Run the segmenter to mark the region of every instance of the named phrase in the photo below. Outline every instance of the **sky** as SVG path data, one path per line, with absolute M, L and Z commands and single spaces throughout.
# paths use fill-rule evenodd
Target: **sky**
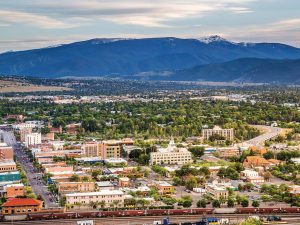
M 45 47 L 65 43 L 95 38 L 129 38 L 162 37 L 199 38 L 211 35 L 219 35 L 229 40 L 239 42 L 280 42 L 300 47 L 300 0 L 294 0 L 0 0 L 0 52 Z

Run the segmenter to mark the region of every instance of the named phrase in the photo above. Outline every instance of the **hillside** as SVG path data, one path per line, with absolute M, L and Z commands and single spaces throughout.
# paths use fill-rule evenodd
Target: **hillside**
M 290 46 L 282 44 L 266 43 L 234 43 L 221 38 L 217 36 L 213 36 L 205 39 L 154 38 L 142 39 L 95 39 L 53 47 L 15 52 L 9 52 L 0 54 L 0 74 L 7 75 L 22 75 L 53 78 L 67 76 L 108 76 L 134 78 L 133 75 L 148 72 L 173 71 L 187 69 L 183 74 L 193 71 L 192 67 L 207 64 L 215 64 L 203 67 L 211 74 L 218 74 L 216 77 L 209 77 L 213 80 L 217 80 L 222 66 L 213 72 L 214 66 L 225 62 L 242 58 L 296 59 L 300 58 L 300 49 Z M 207 76 L 200 72 L 199 77 L 192 74 L 187 75 L 192 79 L 197 78 L 203 79 Z M 176 73 L 176 79 L 182 79 L 187 80 L 181 75 Z M 238 71 L 243 66 L 236 65 Z M 235 74 L 225 76 L 234 78 Z M 233 72 L 228 69 L 227 72 Z
M 300 84 L 300 60 L 281 60 L 265 59 L 247 58 L 239 59 L 228 62 L 216 64 L 197 66 L 190 69 L 180 70 L 174 72 L 169 74 L 169 76 L 157 76 L 151 78 L 153 79 L 176 80 L 201 81 L 241 82 L 270 83 L 291 83 Z

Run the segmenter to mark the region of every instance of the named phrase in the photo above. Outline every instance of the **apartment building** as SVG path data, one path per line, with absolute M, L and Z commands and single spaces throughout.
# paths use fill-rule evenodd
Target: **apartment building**
M 95 182 L 59 182 L 57 186 L 60 194 L 64 194 L 78 192 L 91 192 L 95 191 Z
M 122 146 L 120 141 L 110 140 L 106 140 L 108 141 L 102 141 L 100 144 L 100 148 L 101 156 L 103 159 L 110 158 L 120 158 L 121 156 L 121 146 Z
M 97 202 L 103 202 L 105 205 L 105 207 L 112 207 L 110 206 L 117 207 L 122 207 L 124 204 L 124 192 L 119 190 L 102 190 L 98 192 L 89 192 L 83 193 L 77 192 L 79 193 L 66 194 L 66 203 L 69 204 L 73 205 L 77 203 L 78 204 L 79 203 L 87 206 L 92 202 L 96 203 Z
M 0 160 L 13 160 L 14 153 L 13 152 L 13 148 L 10 146 L 9 146 L 5 143 L 0 143 Z
M 121 154 L 121 150 L 122 146 L 132 146 L 135 142 L 131 139 L 125 138 L 127 139 L 117 140 L 106 140 L 99 142 L 94 141 L 86 142 L 82 145 L 82 155 L 86 157 L 99 157 L 103 159 L 110 158 L 120 158 Z
M 150 165 L 152 165 L 157 164 L 155 165 L 164 164 L 176 164 L 180 165 L 184 164 L 189 163 L 192 161 L 192 154 L 185 148 L 177 148 L 174 142 L 174 140 L 171 140 L 167 148 L 160 148 L 155 152 L 151 152 L 150 155 Z
M 232 129 L 223 129 L 218 126 L 214 126 L 214 128 L 212 129 L 202 129 L 201 134 L 203 140 L 209 140 L 210 137 L 217 134 L 223 137 L 228 140 L 233 140 L 234 138 L 234 130 Z
M 25 145 L 26 147 L 38 145 L 42 143 L 41 133 L 33 133 L 29 134 L 26 134 L 25 137 Z
M 99 151 L 100 147 L 98 142 L 85 142 L 82 146 L 82 155 L 84 155 L 86 157 L 94 157 L 101 156 L 101 151 Z
M 102 141 L 100 145 L 101 156 L 103 159 L 110 158 L 120 158 L 121 156 L 121 150 L 122 146 L 132 146 L 134 145 L 134 141 L 132 139 L 128 138 L 125 138 L 121 140 L 110 140 Z
M 19 131 L 20 135 L 20 140 L 21 142 L 25 142 L 25 137 L 27 134 L 31 134 L 32 132 L 32 128 L 30 127 L 26 128 L 23 128 Z

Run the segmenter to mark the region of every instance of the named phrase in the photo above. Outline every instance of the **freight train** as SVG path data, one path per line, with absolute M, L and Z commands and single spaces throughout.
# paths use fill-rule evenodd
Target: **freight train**
M 0 221 L 21 220 L 42 220 L 65 219 L 92 218 L 118 217 L 124 217 L 147 216 L 161 216 L 184 215 L 210 215 L 219 213 L 215 209 L 211 208 L 194 208 L 192 209 L 158 209 L 136 210 L 121 210 L 110 211 L 84 212 L 54 212 L 34 213 L 12 216 L 14 215 L 0 215 Z M 227 214 L 273 214 L 296 213 L 300 213 L 300 207 L 289 207 L 281 208 L 277 207 L 269 208 L 261 208 L 237 208 L 232 212 Z

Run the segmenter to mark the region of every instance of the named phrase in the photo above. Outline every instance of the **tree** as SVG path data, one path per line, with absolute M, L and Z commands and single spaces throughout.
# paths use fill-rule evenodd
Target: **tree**
M 192 201 L 190 200 L 187 200 L 183 201 L 183 206 L 184 208 L 188 208 L 192 206 Z
M 88 176 L 84 176 L 82 179 L 83 182 L 89 182 L 89 180 L 90 180 Z
M 92 174 L 93 179 L 97 180 L 98 176 L 102 173 L 101 172 L 100 170 L 93 170 L 91 176 Z
M 249 200 L 247 198 L 243 198 L 241 201 L 242 208 L 243 207 L 248 207 L 249 205 Z
M 66 205 L 66 197 L 61 197 L 59 200 L 59 204 L 62 208 L 63 207 Z
M 91 117 L 86 117 L 88 118 L 83 119 L 82 123 L 82 127 L 87 131 L 90 132 L 94 132 L 98 129 L 97 120 Z
M 206 208 L 207 202 L 205 199 L 200 199 L 197 203 L 197 207 L 200 208 Z
M 185 187 L 190 190 L 193 190 L 193 188 L 196 188 L 198 183 L 196 178 L 192 175 L 190 175 L 187 179 L 185 183 Z
M 90 208 L 95 209 L 97 208 L 97 202 L 95 202 L 91 201 L 89 204 Z
M 174 198 L 163 198 L 163 202 L 167 205 L 173 205 L 178 201 Z
M 198 147 L 192 147 L 187 149 L 192 153 L 193 156 L 198 158 L 204 155 L 204 149 L 205 151 L 204 147 L 200 147 L 202 146 Z
M 174 177 L 173 180 L 173 182 L 174 186 L 178 186 L 182 184 L 182 180 L 178 177 Z
M 235 203 L 233 198 L 231 197 L 229 198 L 228 198 L 227 202 L 227 206 L 230 207 L 234 207 L 234 203 Z
M 272 175 L 269 171 L 266 171 L 263 175 L 264 179 L 267 181 L 269 181 Z
M 71 182 L 78 182 L 80 179 L 78 174 L 73 174 L 70 179 Z
M 221 204 L 219 200 L 215 199 L 217 200 L 213 200 L 212 205 L 214 208 L 220 208 Z
M 261 204 L 257 201 L 255 199 L 252 203 L 252 206 L 255 207 L 259 207 L 260 205 Z
M 242 225 L 262 225 L 263 223 L 261 221 L 254 218 L 248 218 L 248 219 L 244 221 L 241 223 L 239 224 Z
M 262 194 L 261 199 L 263 202 L 267 202 L 271 200 L 270 196 L 266 195 L 263 195 Z
M 263 154 L 263 157 L 268 160 L 269 159 L 275 158 L 275 156 L 274 152 L 270 151 L 267 151 L 267 152 Z

